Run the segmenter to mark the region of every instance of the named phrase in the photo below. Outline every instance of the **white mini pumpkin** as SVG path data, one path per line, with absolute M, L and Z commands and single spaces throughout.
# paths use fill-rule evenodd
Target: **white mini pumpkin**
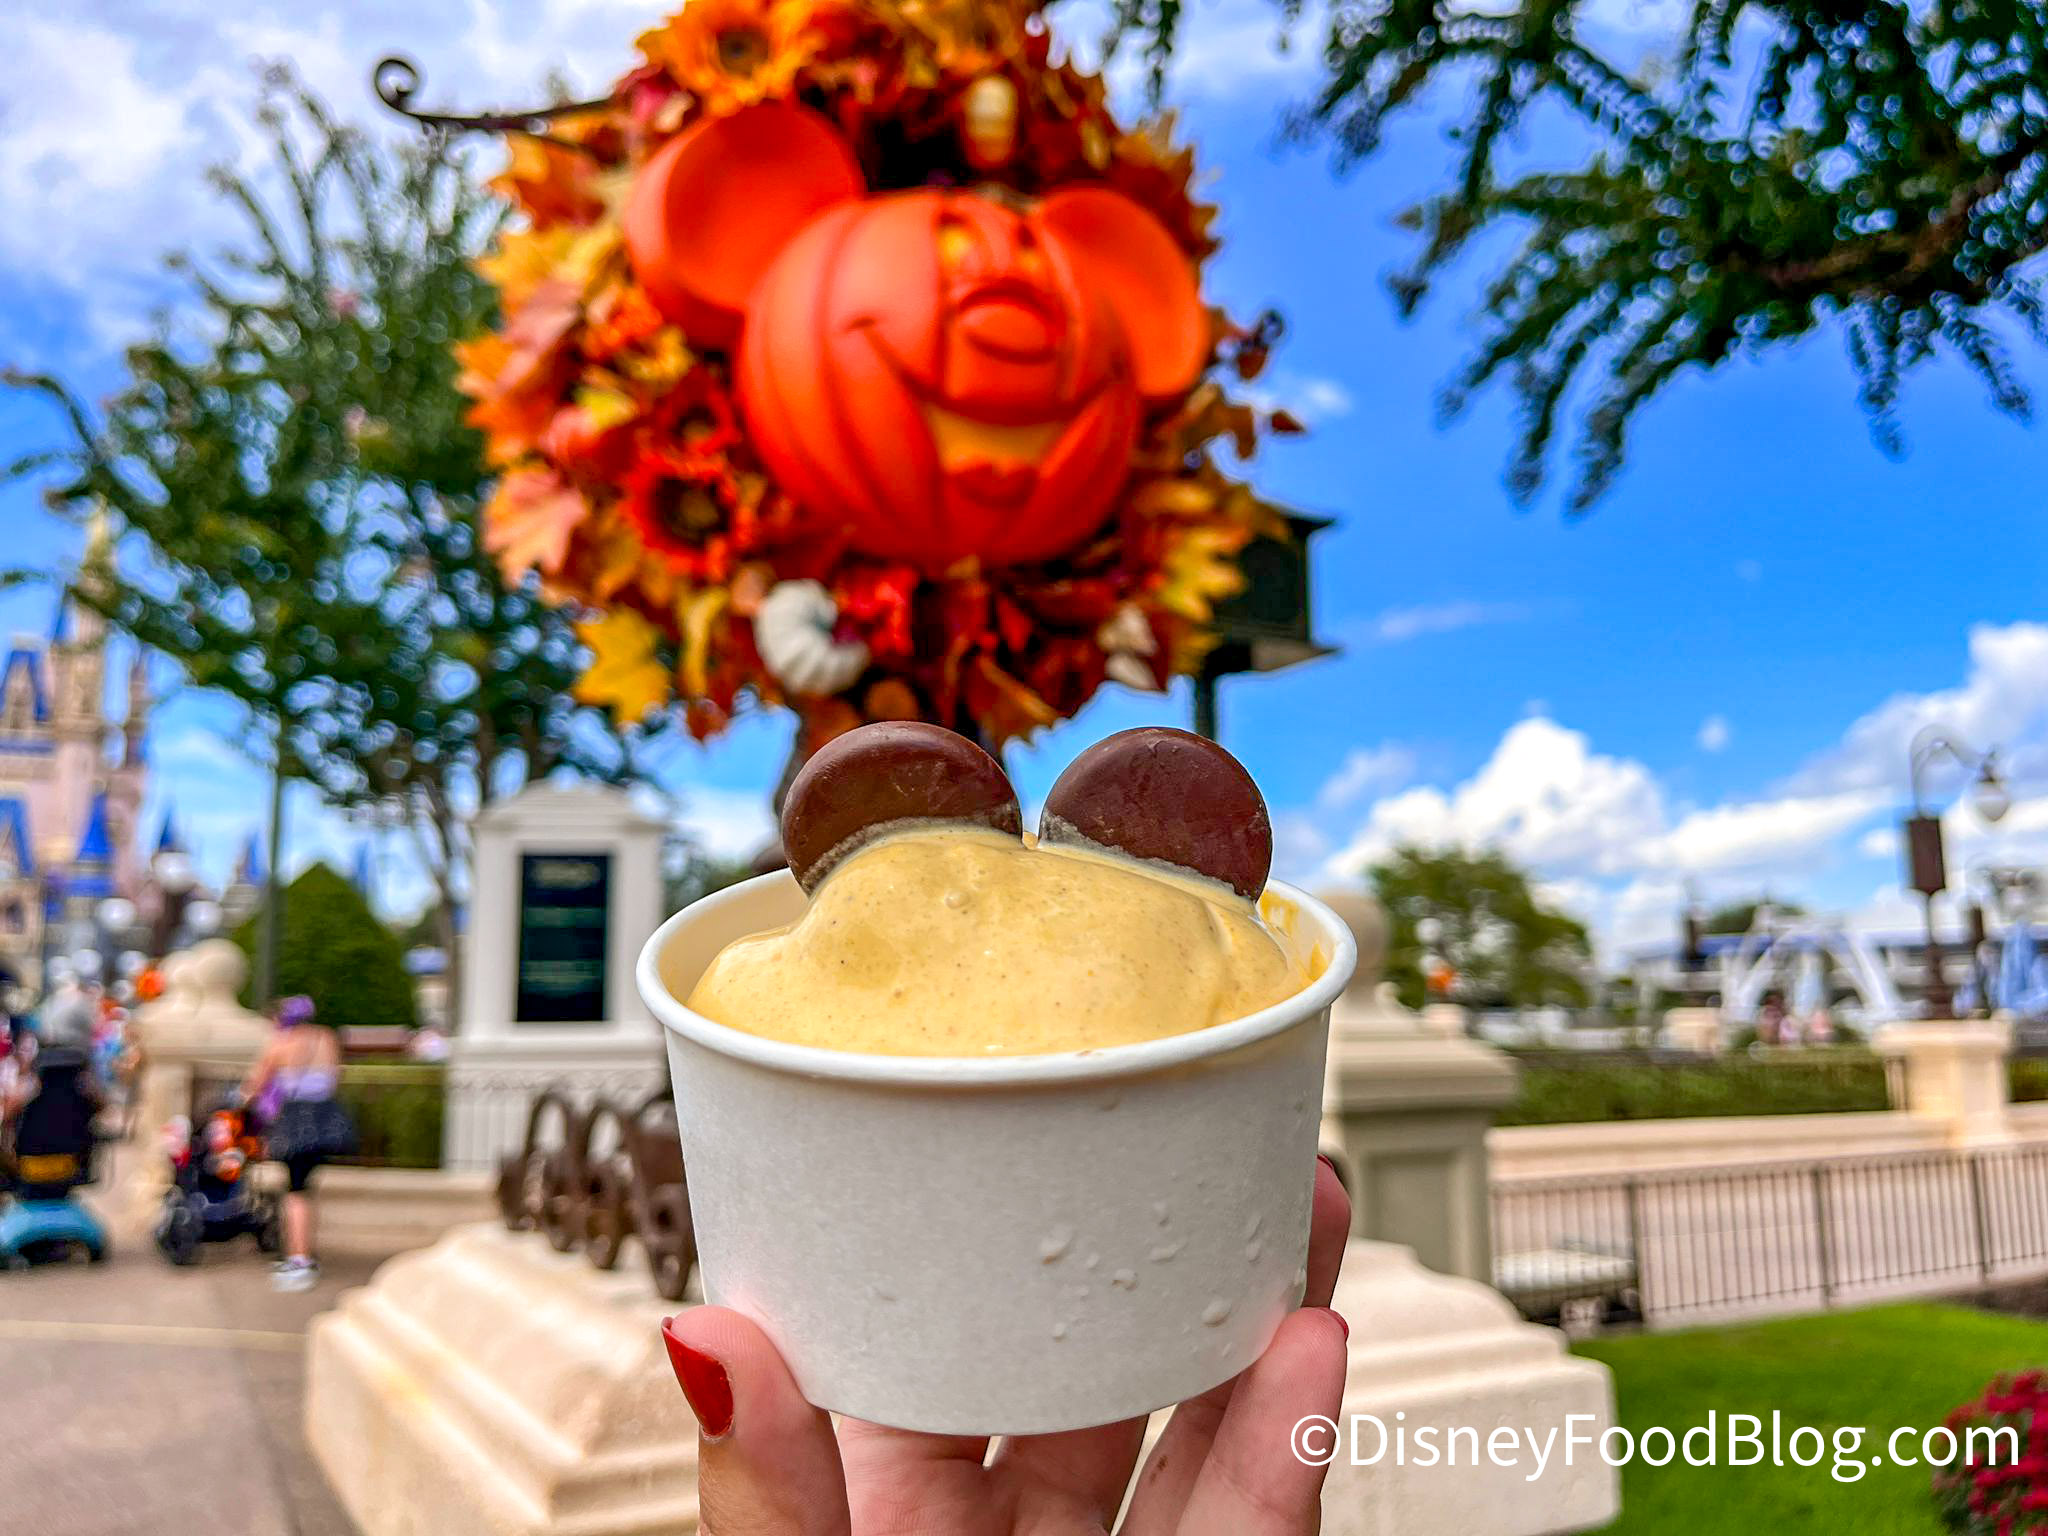
M 835 639 L 838 610 L 831 596 L 819 582 L 809 579 L 778 582 L 761 602 L 754 619 L 755 644 L 767 671 L 795 695 L 821 697 L 838 693 L 855 681 L 868 666 L 869 651 L 865 643 Z

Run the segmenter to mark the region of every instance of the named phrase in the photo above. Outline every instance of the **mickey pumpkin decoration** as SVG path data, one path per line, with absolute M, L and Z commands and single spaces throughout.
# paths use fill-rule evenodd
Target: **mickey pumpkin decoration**
M 554 140 L 517 139 L 501 187 L 525 216 L 483 265 L 503 299 L 502 329 L 463 345 L 464 382 L 503 476 L 487 514 L 486 539 L 514 579 L 536 571 L 545 594 L 581 608 L 592 662 L 578 693 L 632 721 L 679 701 L 692 731 L 709 736 L 750 703 L 795 707 L 812 747 L 866 720 L 930 719 L 1000 744 L 1075 712 L 1105 680 L 1154 689 L 1201 664 L 1213 601 L 1241 586 L 1236 552 L 1280 523 L 1210 450 L 1223 439 L 1240 462 L 1287 420 L 1229 399 L 1210 367 L 1220 354 L 1250 376 L 1249 334 L 1206 310 L 1199 289 L 1211 213 L 1188 196 L 1194 158 L 1157 127 L 1119 128 L 1098 79 L 1056 59 L 1037 0 L 694 0 L 639 41 L 645 60 L 605 104 L 553 124 Z
M 1209 327 L 1191 264 L 1159 221 L 1124 194 L 1096 186 L 1065 188 L 1030 203 L 977 191 L 909 189 L 868 197 L 849 146 L 809 108 L 773 102 L 695 124 L 671 141 L 638 176 L 623 219 L 633 270 L 656 304 L 691 335 L 737 347 L 738 397 L 756 448 L 779 483 L 810 511 L 846 525 L 852 548 L 936 575 L 970 558 L 991 567 L 1051 559 L 1094 533 L 1121 487 L 1144 408 L 1187 393 L 1209 358 Z

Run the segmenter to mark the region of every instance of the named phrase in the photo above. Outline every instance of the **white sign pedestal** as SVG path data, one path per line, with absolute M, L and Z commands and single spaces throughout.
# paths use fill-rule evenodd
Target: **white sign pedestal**
M 1352 1323 L 1341 1451 L 1331 1466 L 1323 1500 L 1325 1536 L 1541 1536 L 1604 1526 L 1619 1509 L 1619 1475 L 1582 1444 L 1572 1465 L 1554 1453 L 1538 1475 L 1527 1437 L 1572 1432 L 1597 1437 L 1614 1422 L 1612 1381 L 1605 1366 L 1568 1355 L 1562 1333 L 1526 1322 L 1488 1282 L 1492 1276 L 1487 1126 L 1517 1089 L 1517 1070 L 1503 1052 L 1464 1036 L 1461 1008 L 1407 1011 L 1380 979 L 1387 923 L 1377 903 L 1360 891 L 1322 894 L 1352 929 L 1360 955 L 1351 985 L 1333 1006 L 1323 1141 L 1348 1165 L 1355 1227 L 1333 1305 Z M 1503 1429 L 1525 1448 L 1518 1466 L 1470 1447 Z M 1457 1440 L 1457 1462 L 1403 1454 L 1421 1428 L 1439 1448 Z
M 443 1163 L 452 1170 L 486 1170 L 520 1145 L 531 1100 L 544 1088 L 559 1088 L 581 1102 L 602 1093 L 629 1110 L 665 1085 L 662 1032 L 637 995 L 632 974 L 640 947 L 662 919 L 660 855 L 666 826 L 635 808 L 623 791 L 585 784 L 542 784 L 489 808 L 475 820 L 471 909 L 464 951 L 462 1011 L 450 1050 Z

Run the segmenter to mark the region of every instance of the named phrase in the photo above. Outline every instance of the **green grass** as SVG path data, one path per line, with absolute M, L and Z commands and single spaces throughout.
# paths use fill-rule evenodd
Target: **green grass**
M 1661 1470 L 1634 1462 L 1623 1471 L 1623 1515 L 1610 1532 L 1664 1536 L 1936 1536 L 1943 1530 L 1930 1497 L 1928 1468 L 1867 1465 L 1894 1427 L 1934 1425 L 2001 1371 L 2048 1364 L 2048 1324 L 1947 1306 L 1910 1304 L 1679 1333 L 1618 1336 L 1580 1342 L 1576 1352 L 1606 1363 L 1615 1374 L 1620 1422 L 1636 1435 L 1656 1424 L 1681 1432 L 1717 1411 L 1724 1427 L 1729 1413 L 1749 1413 L 1769 1423 L 1772 1409 L 1782 1411 L 1786 1434 L 1802 1423 L 1819 1427 L 1829 1438 L 1829 1456 L 1813 1469 L 1727 1466 L 1725 1426 L 1720 1435 L 1721 1465 L 1692 1469 L 1680 1457 Z M 1862 1481 L 1844 1485 L 1831 1479 L 1833 1430 L 1841 1426 L 1865 1427 Z

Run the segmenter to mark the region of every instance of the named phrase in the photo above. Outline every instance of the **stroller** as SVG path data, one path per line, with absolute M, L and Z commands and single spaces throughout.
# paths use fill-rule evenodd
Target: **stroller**
M 94 1159 L 99 1138 L 92 1124 L 101 1106 L 83 1051 L 55 1047 L 44 1050 L 35 1061 L 40 1090 L 22 1109 L 13 1135 L 13 1157 L 0 1165 L 0 1184 L 12 1198 L 0 1215 L 0 1265 L 12 1269 L 82 1250 L 92 1262 L 103 1261 L 108 1250 L 105 1228 L 74 1196 L 76 1189 L 95 1180 Z
M 256 1188 L 248 1171 L 263 1158 L 263 1141 L 250 1131 L 242 1109 L 224 1104 L 207 1117 L 196 1136 L 180 1118 L 167 1127 L 166 1146 L 174 1175 L 153 1235 L 159 1251 L 172 1265 L 196 1264 L 204 1244 L 230 1241 L 245 1234 L 253 1236 L 261 1253 L 276 1254 L 282 1249 L 281 1200 L 275 1191 Z

